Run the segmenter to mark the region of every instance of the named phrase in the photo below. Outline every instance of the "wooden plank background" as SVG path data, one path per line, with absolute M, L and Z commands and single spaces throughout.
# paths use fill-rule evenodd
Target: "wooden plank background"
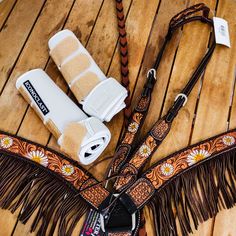
M 116 25 L 116 15 L 114 1 L 108 0 L 4 0 L 0 5 L 0 114 L 1 119 L 0 129 L 25 137 L 39 143 L 58 149 L 56 142 L 34 112 L 15 89 L 15 82 L 17 77 L 28 70 L 39 67 L 44 69 L 64 91 L 71 95 L 63 79 L 48 54 L 47 42 L 52 35 L 64 28 L 72 30 L 86 47 L 104 72 L 120 81 L 118 41 L 118 35 Z M 188 6 L 204 1 L 212 10 L 211 14 L 225 18 L 229 23 L 230 28 L 231 46 L 230 50 L 219 45 L 215 51 L 206 71 L 190 96 L 187 104 L 182 110 L 175 121 L 169 135 L 152 159 L 151 164 L 175 151 L 188 145 L 220 133 L 236 126 L 236 92 L 235 79 L 236 57 L 236 0 L 180 0 L 176 1 L 164 0 L 124 0 L 124 5 L 127 28 L 129 49 L 130 86 L 134 102 L 140 92 L 144 83 L 147 71 L 151 66 L 162 43 L 171 17 L 178 12 Z M 155 88 L 149 115 L 143 128 L 142 135 L 148 130 L 157 118 L 165 113 L 176 95 L 188 80 L 193 70 L 202 57 L 208 45 L 210 36 L 208 26 L 195 22 L 183 27 L 173 38 L 166 51 L 158 72 L 158 80 Z M 236 226 L 235 222 L 236 212 L 236 207 L 221 212 L 214 218 L 200 225 L 193 235 L 198 236 L 231 236 L 236 235 Z M 17 213 L 13 215 L 8 211 L 0 209 L 0 236 L 28 236 L 36 234 L 30 232 L 30 222 L 23 226 L 17 219 Z M 113 154 L 121 129 L 123 119 L 122 114 L 118 114 L 108 125 L 112 134 L 112 140 L 108 147 L 103 154 L 102 158 Z M 151 211 L 145 207 L 146 227 L 148 235 L 154 235 Z M 96 177 L 101 179 L 108 162 L 105 161 L 93 170 Z M 82 220 L 73 234 L 78 235 Z

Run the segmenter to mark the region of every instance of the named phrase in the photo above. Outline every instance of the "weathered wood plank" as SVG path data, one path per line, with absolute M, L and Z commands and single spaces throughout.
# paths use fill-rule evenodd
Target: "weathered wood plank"
M 45 1 L 46 0 L 40 0 L 35 2 L 26 0 L 22 0 L 17 2 L 10 16 L 6 22 L 4 27 L 0 33 L 0 66 L 1 64 L 0 75 L 1 78 L 0 83 L 0 91 L 2 91 L 5 83 L 9 77 L 16 61 L 21 50 L 27 38 L 42 7 Z
M 4 23 L 14 7 L 15 4 L 17 0 L 9 0 L 8 2 L 6 1 L 1 2 L 0 5 L 0 30 L 3 27 Z
M 231 50 L 222 46 L 217 46 L 204 76 L 203 84 L 198 106 L 196 119 L 191 142 L 194 143 L 222 132 L 226 131 L 228 127 L 228 120 L 229 108 L 231 104 L 231 98 L 232 90 L 235 78 L 234 79 L 235 59 L 235 44 L 233 43 Z M 233 14 L 236 13 L 229 10 L 232 8 L 232 1 L 224 2 L 226 1 L 220 1 L 217 10 L 217 16 L 222 17 L 229 21 L 230 26 L 235 28 L 235 24 Z M 218 227 L 222 226 L 220 219 L 223 213 L 220 213 L 219 222 L 214 224 L 214 219 L 211 219 L 202 226 L 200 224 L 199 230 L 193 235 L 202 235 L 204 229 L 204 235 L 212 235 L 213 230 L 217 232 Z M 227 232 L 227 228 L 224 228 L 224 232 Z M 216 234 L 220 236 L 225 234 Z M 212 228 L 216 226 L 216 230 Z M 230 235 L 229 233 L 224 235 Z M 234 29 L 232 29 L 234 33 Z M 218 219 L 217 215 L 216 219 Z
M 34 22 L 41 9 L 38 4 L 38 12 L 31 13 L 27 12 L 26 0 L 19 0 L 15 6 L 0 36 L 3 40 L 0 45 L 0 52 L 4 51 L 9 58 L 0 57 L 0 64 L 4 66 L 0 73 L 1 79 L 3 74 L 4 81 L 0 80 L 0 88 L 4 88 L 0 102 L 0 114 L 2 118 L 0 128 L 15 134 L 19 128 L 18 134 L 46 145 L 49 139 L 49 146 L 58 149 L 55 139 L 50 137 L 49 133 L 32 109 L 28 109 L 27 105 L 15 89 L 15 79 L 22 73 L 29 69 L 36 67 L 46 67 L 46 71 L 64 91 L 69 91 L 62 77 L 51 60 L 48 62 L 47 41 L 54 33 L 62 27 L 66 19 L 66 15 L 73 1 L 57 1 L 56 5 L 58 9 L 53 11 L 58 18 L 53 18 L 50 14 L 54 0 L 49 0 L 34 27 Z M 189 141 L 200 84 L 198 84 L 190 97 L 188 104 L 179 115 L 172 129 L 170 137 L 164 143 L 152 162 L 176 150 L 186 146 L 189 142 L 193 143 L 227 129 L 227 117 L 234 80 L 235 56 L 235 43 L 222 57 L 222 49 L 218 50 L 213 60 L 208 67 L 203 82 L 192 137 Z M 154 61 L 154 57 L 159 49 L 170 18 L 180 10 L 185 8 L 186 0 L 174 2 L 162 0 L 156 19 L 154 18 L 160 0 L 152 1 L 147 5 L 142 0 L 134 0 L 130 8 L 131 0 L 124 1 L 126 14 L 128 13 L 127 26 L 130 56 L 130 68 L 131 91 L 134 91 L 133 100 L 137 97 L 145 81 L 147 71 Z M 186 26 L 172 41 L 167 49 L 158 72 L 158 81 L 155 87 L 153 99 L 150 109 L 150 113 L 144 126 L 142 134 L 147 131 L 159 115 L 165 113 L 174 97 L 186 82 L 205 51 L 209 34 L 207 27 L 196 26 L 200 23 L 191 23 L 191 26 Z M 119 80 L 120 75 L 119 68 L 119 54 L 117 43 L 116 19 L 114 6 L 114 2 L 106 0 L 93 0 L 86 1 L 78 0 L 73 7 L 65 27 L 73 30 L 90 52 L 103 70 Z M 234 235 L 235 230 L 234 225 L 227 223 L 231 219 L 235 218 L 235 208 L 228 211 L 222 211 L 216 218 L 214 226 L 212 220 L 200 225 L 199 230 L 194 232 L 195 236 L 199 235 L 210 236 L 214 230 L 213 235 Z M 118 114 L 108 126 L 111 130 L 113 138 L 111 143 L 101 158 L 112 155 L 118 139 L 123 121 L 122 114 Z M 217 15 L 222 16 L 232 22 L 231 31 L 235 33 L 235 25 L 233 19 L 236 4 L 234 0 L 225 1 L 219 0 Z M 9 212 L 0 210 L 0 228 L 3 235 L 10 235 L 14 225 L 15 219 Z M 0 27 L 5 20 L 14 4 L 14 0 L 7 0 L 10 4 L 0 5 Z M 153 221 L 150 209 L 145 209 L 147 235 L 156 235 L 153 231 Z M 35 235 L 28 233 L 30 224 L 24 226 L 19 223 L 13 235 Z M 234 118 L 236 114 L 236 96 L 234 96 L 230 122 L 230 128 L 235 128 L 236 122 Z M 101 179 L 108 162 L 104 162 L 92 171 Z M 28 13 L 28 25 L 20 26 L 19 20 L 22 13 Z M 22 30 L 19 40 L 13 37 L 16 26 Z M 215 0 L 203 1 L 214 9 Z M 12 50 L 5 49 L 9 43 L 5 38 L 13 42 Z M 82 221 L 76 227 L 74 235 L 78 235 Z M 222 82 L 227 79 L 227 84 L 222 87 Z M 153 18 L 155 23 L 150 34 Z M 190 5 L 201 1 L 190 1 Z M 102 7 L 97 20 L 97 14 L 101 7 Z M 10 78 L 5 87 L 5 81 Z M 201 39 L 199 39 L 199 32 L 201 32 Z M 165 99 L 166 88 L 168 93 Z M 179 46 L 175 57 L 176 48 Z M 173 59 L 175 64 L 172 69 Z M 1 9 L 5 9 L 3 15 Z M 20 13 L 16 9 L 22 9 Z
M 235 219 L 236 215 L 236 207 L 232 207 L 234 208 L 227 210 L 223 210 L 220 212 L 218 214 L 215 219 L 215 221 L 212 236 L 234 236 L 236 231 Z
M 1 78 L 0 83 L 0 90 L 2 89 L 4 84 L 8 77 L 24 43 L 27 38 L 34 23 L 37 18 L 40 11 L 45 1 L 46 0 L 42 0 L 35 2 L 31 2 L 24 0 L 17 2 L 14 8 L 0 33 L 0 42 L 1 40 L 0 49 L 0 66 L 1 64 L 0 75 Z M 9 235 L 11 234 L 16 221 L 16 216 L 5 210 L 0 210 L 1 218 L 0 216 L 1 234 L 4 235 Z M 13 1 L 5 1 L 0 5 L 0 10 L 2 10 L 0 18 L 1 20 L 1 25 L 3 24 L 14 3 Z M 19 25 L 19 21 L 21 23 L 24 18 L 25 22 Z M 0 104 L 3 99 L 3 97 L 0 98 Z M 7 117 L 9 114 L 6 114 Z
M 234 95 L 234 98 L 232 106 L 232 111 L 229 122 L 229 128 L 236 128 L 236 116 L 235 112 L 236 104 L 235 105 L 236 98 L 234 88 L 235 90 L 235 79 L 236 57 L 236 33 L 235 17 L 236 11 L 236 2 L 232 0 L 226 1 L 220 0 L 218 5 L 217 16 L 222 17 L 228 21 L 229 25 L 230 34 L 231 42 L 231 48 L 229 49 L 223 47 L 219 49 L 219 53 L 216 59 L 218 62 L 214 68 L 218 67 L 214 81 L 211 85 L 211 91 L 216 86 L 216 91 L 218 88 L 218 95 L 215 91 L 215 95 L 211 96 L 212 100 L 217 100 L 216 104 L 220 103 L 222 105 L 215 107 L 214 111 L 210 110 L 209 112 L 215 112 L 215 110 L 220 111 L 214 114 L 214 118 L 211 119 L 215 125 L 216 126 L 211 126 L 213 130 L 218 132 L 224 131 L 223 128 L 227 129 L 227 125 L 226 120 L 223 122 L 219 119 L 228 119 L 228 114 L 227 109 L 230 105 L 231 100 L 231 96 Z M 215 218 L 213 232 L 212 236 L 222 236 L 235 235 L 236 229 L 236 225 L 233 223 L 236 216 L 236 208 L 234 208 L 220 212 Z M 218 130 L 221 126 L 223 130 Z M 216 85 L 215 84 L 216 79 Z

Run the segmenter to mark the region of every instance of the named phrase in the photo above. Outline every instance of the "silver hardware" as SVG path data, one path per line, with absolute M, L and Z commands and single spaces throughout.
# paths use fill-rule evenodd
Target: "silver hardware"
M 131 215 L 132 219 L 132 230 L 131 228 L 132 231 L 135 230 L 136 226 L 136 213 L 134 213 Z
M 185 100 L 183 104 L 183 106 L 185 106 L 187 102 L 188 98 L 187 95 L 183 94 L 184 93 L 180 93 L 175 97 L 175 101 L 180 97 L 184 98 Z
M 147 75 L 148 77 L 150 73 L 153 73 L 154 78 L 156 79 L 156 71 L 153 67 L 152 69 L 149 69 L 148 73 L 147 71 Z
M 101 229 L 105 234 L 105 226 L 104 217 L 101 213 L 100 216 L 100 221 Z

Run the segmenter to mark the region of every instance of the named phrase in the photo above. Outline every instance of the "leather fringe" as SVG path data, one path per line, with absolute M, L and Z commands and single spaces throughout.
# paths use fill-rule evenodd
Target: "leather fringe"
M 0 207 L 4 209 L 9 209 L 13 214 L 17 209 L 21 209 L 19 219 L 24 225 L 31 217 L 33 220 L 31 227 L 31 232 L 35 231 L 38 235 L 52 235 L 57 228 L 59 236 L 67 236 L 71 235 L 77 223 L 83 215 L 88 209 L 86 202 L 78 196 L 75 190 L 70 188 L 66 183 L 56 177 L 56 175 L 50 172 L 43 170 L 37 166 L 32 164 L 15 158 L 13 159 L 10 154 L 1 154 L 0 159 Z
M 165 185 L 155 196 L 149 204 L 153 212 L 155 221 L 156 235 L 161 236 L 180 236 L 177 232 L 182 232 L 183 236 L 187 235 L 192 232 L 192 226 L 194 226 L 196 230 L 199 224 L 215 216 L 220 210 L 232 208 L 236 202 L 236 150 L 232 150 L 218 156 L 213 159 L 198 165 L 187 171 L 177 176 L 170 182 Z

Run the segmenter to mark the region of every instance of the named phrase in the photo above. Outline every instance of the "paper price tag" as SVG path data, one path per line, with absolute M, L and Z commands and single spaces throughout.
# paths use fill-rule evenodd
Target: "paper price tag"
M 219 44 L 224 45 L 228 47 L 230 47 L 230 40 L 228 26 L 228 22 L 225 20 L 221 18 L 217 17 L 213 17 L 214 30 L 216 43 Z

